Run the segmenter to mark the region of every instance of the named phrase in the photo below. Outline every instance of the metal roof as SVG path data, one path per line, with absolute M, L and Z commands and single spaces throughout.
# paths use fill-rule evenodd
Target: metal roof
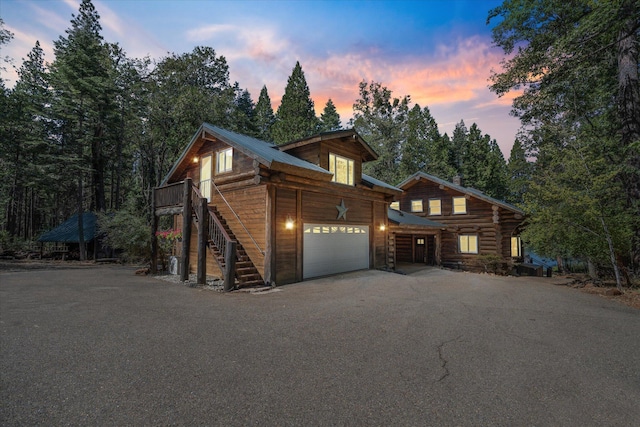
M 524 211 L 513 205 L 489 196 L 474 188 L 464 187 L 423 172 L 419 171 L 410 176 L 398 185 L 402 189 L 414 180 L 421 178 L 423 178 L 465 194 L 467 194 L 492 204 L 497 205 L 517 213 L 524 215 Z
M 401 225 L 414 225 L 427 227 L 434 228 L 446 228 L 446 225 L 421 217 L 414 215 L 401 211 L 390 208 L 388 208 L 388 219 L 392 222 Z
M 377 186 L 385 188 L 401 193 L 404 191 L 400 189 L 385 182 L 372 177 L 362 173 L 362 180 L 367 183 Z
M 79 242 L 78 218 L 78 214 L 72 216 L 57 227 L 45 233 L 38 238 L 38 242 L 58 242 L 75 243 Z M 97 230 L 97 216 L 92 212 L 85 212 L 83 215 L 83 234 L 85 242 L 89 242 L 95 238 Z

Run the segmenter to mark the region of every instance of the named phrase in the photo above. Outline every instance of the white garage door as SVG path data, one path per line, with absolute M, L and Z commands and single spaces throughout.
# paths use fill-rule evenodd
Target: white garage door
M 326 275 L 369 268 L 369 226 L 310 224 L 304 224 L 304 230 L 303 245 L 304 249 L 303 262 L 303 279 Z

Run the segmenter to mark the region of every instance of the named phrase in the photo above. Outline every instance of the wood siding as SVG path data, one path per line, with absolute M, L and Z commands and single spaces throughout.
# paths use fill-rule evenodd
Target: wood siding
M 405 192 L 399 197 L 400 209 L 418 216 L 424 217 L 446 225 L 446 230 L 441 233 L 441 258 L 444 266 L 466 268 L 472 269 L 477 263 L 478 255 L 498 255 L 504 258 L 511 258 L 510 239 L 519 225 L 522 221 L 519 214 L 505 208 L 424 179 L 405 187 Z M 460 253 L 458 239 L 460 235 L 474 235 L 478 237 L 478 254 L 470 254 Z M 466 197 L 467 214 L 453 214 L 453 197 Z M 428 203 L 429 199 L 441 199 L 441 215 L 428 215 Z M 411 212 L 411 200 L 423 200 L 424 212 Z

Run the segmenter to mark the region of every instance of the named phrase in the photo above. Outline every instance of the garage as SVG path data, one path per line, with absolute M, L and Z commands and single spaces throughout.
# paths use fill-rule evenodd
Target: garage
M 305 224 L 303 238 L 303 279 L 369 268 L 369 227 L 360 225 L 310 224 Z

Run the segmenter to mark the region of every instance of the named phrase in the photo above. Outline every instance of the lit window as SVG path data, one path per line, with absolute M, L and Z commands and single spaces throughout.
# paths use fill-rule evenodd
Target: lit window
M 465 197 L 453 197 L 453 213 L 456 214 L 467 214 L 466 199 Z
M 460 253 L 477 254 L 478 252 L 478 239 L 477 235 L 459 235 L 459 247 Z
M 421 200 L 412 200 L 411 203 L 411 212 L 423 212 L 423 201 Z
M 522 255 L 521 250 L 522 248 L 521 241 L 520 237 L 511 237 L 511 256 L 514 257 L 521 257 Z
M 429 202 L 429 215 L 440 215 L 442 214 L 441 207 L 441 200 L 439 199 L 430 199 Z
M 354 161 L 331 153 L 329 155 L 329 171 L 333 173 L 332 181 L 337 183 L 349 185 L 354 185 Z
M 233 148 L 228 148 L 217 153 L 217 159 L 216 172 L 218 174 L 232 171 L 233 152 Z
M 395 201 L 390 204 L 390 208 L 396 210 L 400 210 L 400 205 L 399 201 Z

